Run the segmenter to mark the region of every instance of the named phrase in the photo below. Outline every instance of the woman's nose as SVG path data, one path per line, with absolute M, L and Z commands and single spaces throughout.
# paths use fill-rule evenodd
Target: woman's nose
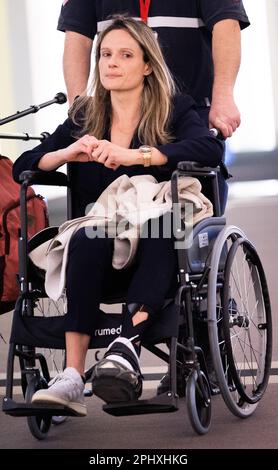
M 117 61 L 115 56 L 110 56 L 108 64 L 109 67 L 117 67 Z

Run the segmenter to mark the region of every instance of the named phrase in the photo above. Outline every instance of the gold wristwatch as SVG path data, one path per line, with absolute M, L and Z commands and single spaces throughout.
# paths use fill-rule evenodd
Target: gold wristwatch
M 143 163 L 144 167 L 148 167 L 151 166 L 152 149 L 153 148 L 147 145 L 143 145 L 139 147 L 139 151 L 142 155 L 143 159 Z

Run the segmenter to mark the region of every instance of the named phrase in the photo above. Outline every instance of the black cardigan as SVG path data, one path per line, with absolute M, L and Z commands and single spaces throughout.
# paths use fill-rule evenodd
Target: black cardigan
M 170 125 L 170 131 L 174 138 L 173 142 L 163 145 L 156 145 L 157 149 L 169 158 L 166 165 L 146 167 L 142 165 L 127 166 L 121 166 L 116 170 L 112 170 L 97 162 L 79 162 L 73 163 L 76 184 L 75 195 L 80 203 L 80 211 L 83 215 L 87 204 L 97 200 L 101 193 L 110 183 L 123 174 L 130 176 L 149 174 L 153 175 L 159 182 L 169 180 L 178 162 L 183 161 L 194 161 L 213 167 L 219 164 L 223 155 L 223 144 L 217 139 L 212 136 L 195 109 L 195 102 L 188 96 L 175 96 L 173 103 L 173 110 Z M 58 126 L 54 133 L 34 149 L 24 152 L 15 162 L 13 168 L 13 174 L 15 181 L 19 182 L 19 175 L 23 170 L 37 170 L 39 161 L 46 153 L 52 152 L 66 147 L 73 143 L 76 139 L 72 136 L 78 129 L 69 117 L 63 124 Z M 137 148 L 144 143 L 139 141 L 138 136 L 133 137 L 131 148 Z

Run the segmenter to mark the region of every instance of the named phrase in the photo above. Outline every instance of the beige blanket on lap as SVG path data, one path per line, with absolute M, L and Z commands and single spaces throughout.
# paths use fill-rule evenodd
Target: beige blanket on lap
M 171 181 L 158 183 L 155 178 L 150 175 L 143 175 L 130 177 L 122 175 L 110 184 L 103 192 L 86 216 L 65 222 L 60 226 L 58 235 L 41 245 L 29 254 L 34 264 L 46 271 L 45 288 L 48 296 L 54 300 L 58 300 L 64 291 L 65 283 L 65 275 L 69 243 L 73 234 L 82 227 L 87 227 L 86 234 L 90 237 L 102 236 L 104 232 L 114 238 L 114 250 L 112 264 L 115 269 L 121 269 L 130 265 L 135 255 L 142 227 L 149 219 L 156 219 L 172 210 Z M 186 225 L 191 227 L 201 220 L 213 215 L 212 203 L 201 193 L 201 183 L 194 177 L 181 177 L 179 181 L 179 201 L 181 205 L 181 215 Z

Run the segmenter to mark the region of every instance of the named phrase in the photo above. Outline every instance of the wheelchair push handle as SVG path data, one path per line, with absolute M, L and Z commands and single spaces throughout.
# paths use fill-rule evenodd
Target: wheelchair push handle
M 225 138 L 219 129 L 215 128 L 211 128 L 210 131 L 211 134 L 215 137 L 222 141 L 226 139 Z

